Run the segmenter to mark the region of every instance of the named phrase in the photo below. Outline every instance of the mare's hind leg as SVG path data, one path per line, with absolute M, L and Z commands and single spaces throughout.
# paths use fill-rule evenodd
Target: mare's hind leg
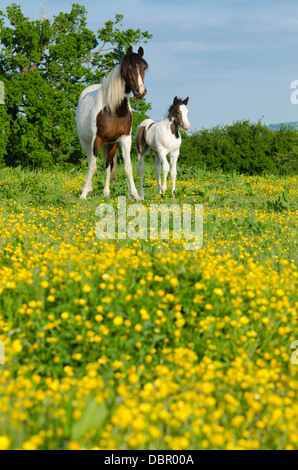
M 109 197 L 110 193 L 110 182 L 113 177 L 115 178 L 116 174 L 116 164 L 115 159 L 116 157 L 117 143 L 113 144 L 107 144 L 102 147 L 106 170 L 106 178 L 105 187 L 103 193 L 104 197 Z
M 87 154 L 88 166 L 87 176 L 85 182 L 80 199 L 86 199 L 88 194 L 90 194 L 93 192 L 92 183 L 92 179 L 96 171 L 97 166 L 96 164 L 98 151 L 100 146 L 100 140 L 97 135 L 96 138 L 92 140 L 91 144 L 87 141 L 83 139 L 80 139 L 82 146 Z
M 133 171 L 132 167 L 130 154 L 131 148 L 131 135 L 122 135 L 119 140 L 122 148 L 122 152 L 124 161 L 124 167 L 127 179 L 127 181 L 129 192 L 129 197 L 135 199 L 135 200 L 139 200 L 141 199 L 137 192 L 134 181 L 133 176 Z
M 144 158 L 149 148 L 146 144 L 143 144 L 141 152 L 138 152 L 138 171 L 140 179 L 140 184 L 139 195 L 142 200 L 144 200 L 143 178 L 144 174 L 145 165 L 144 164 Z

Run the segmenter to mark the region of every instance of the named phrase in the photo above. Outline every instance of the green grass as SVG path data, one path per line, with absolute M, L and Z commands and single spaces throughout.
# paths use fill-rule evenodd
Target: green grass
M 297 449 L 297 365 L 293 363 L 293 342 L 298 339 L 297 317 L 298 263 L 297 238 L 298 176 L 289 177 L 229 175 L 192 168 L 179 168 L 175 198 L 171 194 L 171 182 L 165 196 L 158 195 L 152 160 L 148 158 L 145 176 L 145 208 L 153 204 L 204 204 L 204 246 L 194 252 L 184 250 L 185 240 L 98 240 L 94 234 L 98 218 L 94 212 L 100 203 L 111 203 L 117 214 L 117 196 L 128 196 L 123 164 L 119 164 L 118 180 L 111 188 L 111 199 L 103 199 L 104 174 L 101 167 L 94 179 L 94 193 L 85 202 L 78 199 L 86 176 L 85 169 L 38 171 L 5 168 L 0 170 L 0 194 L 2 199 L 0 225 L 0 338 L 5 348 L 5 364 L 0 366 L 0 448 L 51 449 L 97 448 L 104 449 Z M 137 170 L 134 165 L 135 182 L 138 188 Z

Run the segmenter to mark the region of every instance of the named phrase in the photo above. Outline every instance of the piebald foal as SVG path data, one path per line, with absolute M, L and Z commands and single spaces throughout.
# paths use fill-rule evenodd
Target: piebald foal
M 133 199 L 140 200 L 134 182 L 130 155 L 131 147 L 132 111 L 128 100 L 132 91 L 136 100 L 142 99 L 146 93 L 146 89 L 144 85 L 144 77 L 148 64 L 143 58 L 144 51 L 141 46 L 136 55 L 130 46 L 125 56 L 121 63 L 115 67 L 107 77 L 104 83 L 89 86 L 81 93 L 76 114 L 76 126 L 81 144 L 87 155 L 88 161 L 88 168 L 87 177 L 80 198 L 85 200 L 87 195 L 93 192 L 92 187 L 92 178 L 96 171 L 97 156 L 101 145 L 106 166 L 106 180 L 103 195 L 108 197 L 110 193 L 110 181 L 116 174 L 116 159 L 117 141 L 121 144 L 127 179 L 129 194 Z
M 173 103 L 169 109 L 168 116 L 163 121 L 155 122 L 150 119 L 144 120 L 140 125 L 136 136 L 139 163 L 138 168 L 140 179 L 140 185 L 139 196 L 144 199 L 143 181 L 144 169 L 144 157 L 150 148 L 155 152 L 155 170 L 157 179 L 159 194 L 165 193 L 167 187 L 166 185 L 167 177 L 170 167 L 166 156 L 169 154 L 171 167 L 172 193 L 174 195 L 177 170 L 176 168 L 181 142 L 181 137 L 179 131 L 179 127 L 185 130 L 190 129 L 190 124 L 188 120 L 188 111 L 186 107 L 189 100 L 188 96 L 184 101 L 175 97 Z M 163 165 L 164 180 L 162 185 L 160 176 L 161 170 L 161 161 Z

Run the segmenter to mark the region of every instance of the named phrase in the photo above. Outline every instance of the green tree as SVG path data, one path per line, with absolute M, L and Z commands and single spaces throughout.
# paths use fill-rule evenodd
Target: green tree
M 61 13 L 51 21 L 44 17 L 39 20 L 31 21 L 23 15 L 20 6 L 13 4 L 6 8 L 6 14 L 0 11 L 0 80 L 4 82 L 5 90 L 5 106 L 0 105 L 0 162 L 10 165 L 27 164 L 48 167 L 58 162 L 76 162 L 80 160 L 82 153 L 75 127 L 75 111 L 81 91 L 87 86 L 93 83 L 100 83 L 109 72 L 113 66 L 120 62 L 129 46 L 147 42 L 152 36 L 147 31 L 143 32 L 138 29 L 121 30 L 123 15 L 116 15 L 114 21 L 108 21 L 96 34 L 87 28 L 85 7 L 78 4 L 73 4 L 70 13 Z M 144 101 L 140 104 L 132 100 L 132 106 L 137 120 L 144 119 L 150 106 Z

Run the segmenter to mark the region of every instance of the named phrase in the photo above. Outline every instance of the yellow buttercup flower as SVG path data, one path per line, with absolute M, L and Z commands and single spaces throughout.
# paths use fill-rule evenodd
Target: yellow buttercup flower
M 123 318 L 120 316 L 116 316 L 113 320 L 113 324 L 116 326 L 121 326 L 123 323 Z
M 170 281 L 171 286 L 173 287 L 177 287 L 178 283 L 179 285 L 179 280 L 176 278 L 171 278 Z
M 12 343 L 12 347 L 14 352 L 18 352 L 22 351 L 23 348 L 22 347 L 21 341 L 19 339 L 15 339 Z
M 6 450 L 8 449 L 10 445 L 10 441 L 8 437 L 6 436 L 0 436 L 0 450 Z
M 91 288 L 90 285 L 86 284 L 82 287 L 84 288 L 82 289 L 84 293 L 89 293 L 91 292 Z
M 135 383 L 139 382 L 140 378 L 136 373 L 131 373 L 128 377 L 128 379 L 129 383 L 133 384 L 137 384 Z
M 71 441 L 73 442 L 70 442 L 68 447 L 70 451 L 71 450 L 80 450 L 80 444 L 77 442 Z

